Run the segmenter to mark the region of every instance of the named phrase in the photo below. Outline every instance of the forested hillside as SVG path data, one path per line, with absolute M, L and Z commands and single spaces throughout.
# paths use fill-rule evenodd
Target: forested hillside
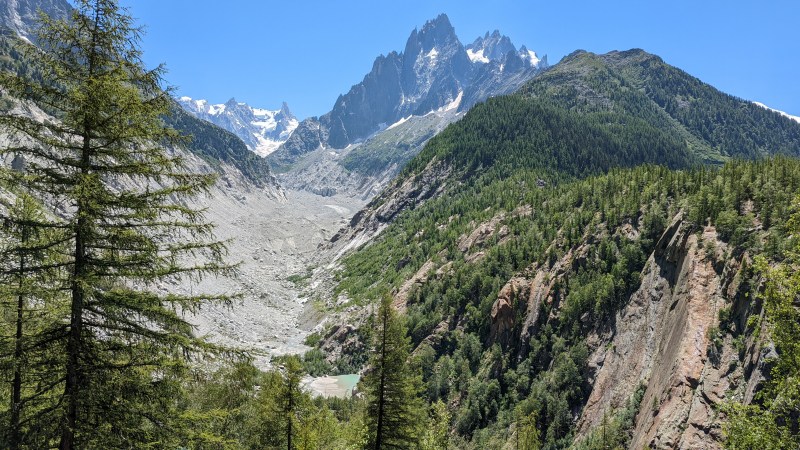
M 776 154 L 797 155 L 800 150 L 800 128 L 797 123 L 781 115 L 723 93 L 678 69 L 666 64 L 658 57 L 639 50 L 598 55 L 580 51 L 566 57 L 558 64 L 539 75 L 513 95 L 492 99 L 474 109 L 464 118 L 433 140 L 406 169 L 404 175 L 418 174 L 432 161 L 441 161 L 454 167 L 457 173 L 471 175 L 476 168 L 502 170 L 493 176 L 506 175 L 518 168 L 540 168 L 545 172 L 581 176 L 606 170 L 610 167 L 655 163 L 673 167 L 688 167 L 701 163 L 718 164 L 731 157 L 751 158 Z
M 576 421 L 591 391 L 596 369 L 588 366 L 590 355 L 611 340 L 617 317 L 640 287 L 643 272 L 669 225 L 677 220 L 688 233 L 699 233 L 711 226 L 714 238 L 705 244 L 720 275 L 728 265 L 746 264 L 754 253 L 780 261 L 788 237 L 784 223 L 800 186 L 800 166 L 796 160 L 784 158 L 754 163 L 733 162 L 720 169 L 673 170 L 647 165 L 550 188 L 537 186 L 538 173 L 522 170 L 512 177 L 433 201 L 401 217 L 375 243 L 345 260 L 339 288 L 357 302 L 364 303 L 392 292 L 396 305 L 406 310 L 415 354 L 424 361 L 427 400 L 443 400 L 452 407 L 454 430 L 480 448 L 495 448 L 513 436 L 514 425 L 523 417 L 533 417 L 546 448 L 561 448 L 573 441 Z M 639 405 L 634 403 L 610 437 L 626 446 Z M 757 275 L 744 268 L 739 276 L 754 281 L 741 283 L 726 299 L 757 297 Z M 731 332 L 741 345 L 755 329 L 750 325 Z M 758 304 L 745 306 L 739 322 L 760 311 Z
M 653 301 L 675 294 L 674 304 L 690 301 L 676 293 L 691 286 L 685 261 L 712 268 L 714 283 L 731 287 L 704 300 L 727 312 L 703 317 L 708 353 L 698 354 L 697 366 L 715 372 L 723 353 L 732 370 L 720 377 L 733 385 L 748 386 L 759 358 L 747 359 L 758 347 L 758 328 L 748 317 L 761 315 L 761 303 L 743 299 L 758 298 L 759 276 L 751 267 L 754 254 L 775 262 L 781 260 L 789 237 L 785 228 L 800 181 L 798 161 L 790 157 L 747 162 L 738 159 L 800 154 L 800 126 L 787 118 L 720 92 L 645 52 L 637 50 L 600 55 L 576 52 L 526 85 L 520 92 L 479 105 L 428 143 L 390 188 L 350 225 L 353 230 L 382 229 L 369 223 L 389 222 L 377 240 L 343 260 L 337 292 L 360 305 L 390 294 L 396 307 L 406 312 L 415 357 L 421 358 L 428 401 L 451 405 L 452 429 L 475 448 L 499 448 L 523 431 L 523 424 L 533 423 L 543 448 L 563 448 L 577 440 L 592 449 L 604 445 L 656 445 L 665 440 L 721 445 L 721 420 L 707 417 L 696 423 L 683 422 L 684 432 L 645 418 L 639 403 L 675 395 L 654 375 L 632 377 L 642 387 L 610 401 L 602 421 L 606 442 L 598 442 L 596 409 L 582 415 L 598 378 L 607 349 L 617 345 L 619 323 L 648 288 L 642 283 L 655 265 L 674 275 L 651 283 L 666 283 L 674 294 L 658 293 Z M 736 394 L 731 390 L 705 402 L 712 409 L 739 395 L 751 402 L 753 392 Z M 330 362 L 332 367 L 351 368 L 365 358 L 350 354 Z M 667 313 L 651 320 L 686 322 Z M 664 406 L 664 418 L 681 409 Z M 323 341 L 322 348 L 335 348 L 335 343 Z M 688 255 L 675 261 L 670 252 Z M 659 364 L 660 353 L 646 364 Z
M 364 240 L 374 235 L 403 210 L 415 207 L 438 195 L 460 195 L 459 190 L 505 178 L 522 169 L 536 172 L 543 183 L 555 183 L 601 173 L 613 167 L 629 167 L 649 163 L 674 168 L 687 168 L 705 164 L 716 167 L 731 158 L 755 158 L 778 154 L 797 156 L 800 152 L 800 127 L 795 121 L 746 101 L 727 95 L 640 49 L 599 55 L 578 51 L 536 77 L 515 94 L 491 99 L 473 108 L 463 118 L 432 139 L 395 180 L 362 211 L 351 225 L 339 232 L 339 239 Z

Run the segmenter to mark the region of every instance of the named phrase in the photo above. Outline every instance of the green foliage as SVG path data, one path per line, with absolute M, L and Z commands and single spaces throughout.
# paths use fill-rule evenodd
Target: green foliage
M 56 281 L 64 274 L 62 253 L 66 250 L 63 232 L 56 229 L 45 229 L 35 226 L 47 221 L 47 216 L 41 204 L 31 197 L 3 183 L 6 190 L 14 195 L 0 199 L 0 207 L 5 209 L 3 233 L 0 248 L 0 305 L 3 313 L 0 317 L 0 372 L 3 380 L 9 380 L 0 390 L 3 399 L 11 399 L 1 407 L 0 437 L 13 450 L 29 445 L 42 445 L 40 438 L 25 423 L 45 424 L 48 416 L 45 408 L 52 400 L 46 386 L 58 382 L 58 375 L 47 370 L 48 365 L 53 363 L 64 350 L 62 343 L 44 338 L 59 327 L 57 311 L 67 305 Z
M 538 421 L 535 413 L 521 417 L 517 420 L 516 427 L 515 438 L 514 436 L 515 449 L 520 450 L 539 450 L 541 446 L 541 439 L 540 432 L 538 428 Z
M 565 108 L 590 114 L 609 111 L 631 115 L 650 124 L 687 143 L 691 153 L 708 163 L 717 163 L 731 158 L 753 158 L 779 154 L 797 155 L 800 150 L 800 127 L 787 118 L 749 102 L 726 94 L 675 67 L 669 66 L 660 57 L 636 49 L 628 51 L 597 55 L 579 50 L 564 58 L 561 63 L 530 82 L 520 91 L 523 95 L 546 99 Z
M 323 352 L 317 348 L 313 348 L 303 355 L 302 363 L 304 369 L 310 376 L 320 376 L 332 373 L 332 366 L 327 361 Z
M 541 100 L 512 95 L 493 98 L 471 110 L 464 119 L 455 123 L 431 140 L 420 154 L 407 165 L 401 177 L 418 173 L 434 159 L 442 161 L 467 177 L 475 175 L 488 180 L 507 177 L 520 169 L 534 169 L 551 179 L 557 179 L 565 175 L 579 177 L 605 172 L 615 167 L 630 167 L 647 163 L 662 164 L 671 167 L 684 167 L 695 163 L 685 144 L 636 117 L 609 113 L 584 114 L 563 109 Z
M 795 239 L 783 262 L 771 267 L 765 257 L 759 256 L 756 260 L 755 269 L 766 280 L 763 295 L 770 336 L 778 354 L 776 360 L 770 361 L 771 369 L 764 389 L 758 394 L 756 403 L 749 405 L 733 403 L 726 405 L 725 412 L 730 416 L 725 428 L 727 449 L 756 449 L 764 448 L 787 449 L 800 447 L 800 375 L 800 343 L 797 338 L 800 334 L 800 309 L 796 303 L 800 293 L 800 272 L 797 267 L 800 262 L 800 242 Z M 797 233 L 800 229 L 800 212 L 795 212 L 787 225 L 790 232 Z M 795 208 L 800 205 L 796 200 Z
M 318 332 L 315 331 L 310 334 L 306 337 L 303 344 L 311 347 L 315 347 L 322 339 L 322 335 Z
M 412 365 L 408 364 L 410 344 L 403 321 L 392 308 L 390 297 L 385 297 L 381 302 L 375 321 L 377 327 L 374 337 L 373 349 L 368 370 L 362 379 L 363 388 L 368 400 L 367 415 L 368 433 L 368 448 L 377 450 L 395 448 L 412 448 L 418 444 L 422 434 L 421 426 L 424 421 L 424 407 L 420 396 L 422 385 L 420 373 L 415 373 Z
M 424 431 L 420 444 L 420 450 L 440 450 L 449 448 L 449 440 L 451 416 L 446 405 L 440 400 L 431 405 L 429 414 L 430 424 Z
M 526 413 L 536 413 L 543 448 L 560 448 L 571 443 L 574 411 L 581 409 L 588 394 L 584 336 L 592 330 L 608 328 L 640 283 L 640 274 L 661 235 L 680 210 L 696 230 L 708 224 L 725 227 L 726 211 L 749 210 L 732 230 L 729 252 L 758 251 L 761 240 L 784 239 L 786 214 L 771 211 L 786 211 L 794 194 L 800 191 L 800 163 L 794 159 L 778 158 L 754 162 L 732 161 L 718 169 L 700 168 L 675 172 L 662 167 L 642 166 L 542 188 L 537 185 L 538 174 L 520 169 L 513 177 L 479 185 L 465 185 L 453 195 L 435 200 L 399 215 L 373 244 L 344 259 L 344 270 L 340 274 L 340 288 L 356 299 L 395 290 L 428 261 L 447 269 L 411 291 L 407 314 L 412 342 L 420 345 L 442 321 L 462 326 L 443 335 L 432 362 L 424 373 L 428 401 L 442 400 L 453 406 L 454 429 L 475 446 L 489 445 L 492 436 L 514 423 L 508 412 L 521 405 Z M 529 275 L 531 268 L 546 271 L 567 254 L 572 258 L 554 287 L 554 296 L 559 301 L 558 320 L 548 319 L 554 312 L 549 305 L 543 306 L 529 342 L 510 342 L 500 348 L 507 358 L 495 358 L 490 339 L 491 308 L 505 282 L 521 273 Z M 501 244 L 491 235 L 485 244 L 462 252 L 458 244 L 481 224 L 500 216 L 504 217 L 495 228 L 507 227 L 507 234 Z M 754 227 L 769 210 L 772 217 L 769 227 Z M 516 216 L 514 211 L 531 204 L 532 214 Z M 484 257 L 470 262 L 467 257 L 480 249 Z M 620 231 L 629 227 L 639 232 L 629 235 Z M 522 330 L 516 327 L 512 336 L 519 336 Z
M 185 448 L 245 450 L 276 449 L 315 450 L 362 448 L 363 444 L 363 412 L 366 404 L 358 399 L 313 399 L 300 385 L 298 376 L 301 372 L 296 357 L 283 358 L 282 367 L 264 373 L 245 361 L 225 366 L 210 375 L 200 372 L 188 386 L 188 395 L 181 409 L 181 417 L 193 421 L 188 423 L 190 433 L 178 443 Z M 292 437 L 291 447 L 288 438 L 290 432 Z
M 177 409 L 187 368 L 187 355 L 201 355 L 214 348 L 193 335 L 193 328 L 183 316 L 208 300 L 228 300 L 225 296 L 166 294 L 155 288 L 162 282 L 224 273 L 229 267 L 222 260 L 226 247 L 213 239 L 212 226 L 204 221 L 202 212 L 186 205 L 213 185 L 214 176 L 193 173 L 167 147 L 181 145 L 180 135 L 161 121 L 172 103 L 168 92 L 160 88 L 163 69 L 145 70 L 138 45 L 140 33 L 115 0 L 80 0 L 68 22 L 45 19 L 37 42 L 42 48 L 21 47 L 22 60 L 37 62 L 42 77 L 31 76 L 29 71 L 0 73 L 0 85 L 12 101 L 28 101 L 43 107 L 55 120 L 42 120 L 23 106 L 0 115 L 0 126 L 9 138 L 1 153 L 21 158 L 25 165 L 4 175 L 16 189 L 48 202 L 59 214 L 42 215 L 28 223 L 32 235 L 50 236 L 40 247 L 61 249 L 58 276 L 48 280 L 46 290 L 59 293 L 59 299 L 29 297 L 46 312 L 47 327 L 31 326 L 32 342 L 45 343 L 55 349 L 23 378 L 36 395 L 22 433 L 36 440 L 28 445 L 39 448 L 114 448 L 176 445 L 185 430 Z

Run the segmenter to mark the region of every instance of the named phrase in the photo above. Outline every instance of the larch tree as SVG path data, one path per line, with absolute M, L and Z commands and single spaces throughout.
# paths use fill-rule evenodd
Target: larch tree
M 403 320 L 393 308 L 391 297 L 385 297 L 381 302 L 375 318 L 376 330 L 374 334 L 373 348 L 368 371 L 365 375 L 363 381 L 368 401 L 368 440 L 367 449 L 403 449 L 414 448 L 419 442 L 425 417 L 424 404 L 421 397 L 422 384 L 421 375 L 414 365 L 409 363 L 410 343 Z
M 165 280 L 187 279 L 193 281 L 207 275 L 217 275 L 231 269 L 224 261 L 225 245 L 213 237 L 213 228 L 191 201 L 214 185 L 213 175 L 194 173 L 177 150 L 185 139 L 162 122 L 172 101 L 168 90 L 162 87 L 163 67 L 146 70 L 139 47 L 141 31 L 116 0 L 78 0 L 70 20 L 54 20 L 43 17 L 36 48 L 29 48 L 27 58 L 41 66 L 41 80 L 2 74 L 0 86 L 7 95 L 20 100 L 22 106 L 0 116 L 2 131 L 16 137 L 2 152 L 24 158 L 26 168 L 13 181 L 57 212 L 43 227 L 64 230 L 69 250 L 64 253 L 67 306 L 56 333 L 64 349 L 63 358 L 52 360 L 50 370 L 60 376 L 60 382 L 48 387 L 53 428 L 46 445 L 66 450 L 78 448 L 142 448 L 148 446 L 173 446 L 180 432 L 173 428 L 180 375 L 186 370 L 187 357 L 213 348 L 195 335 L 182 314 L 196 310 L 203 302 L 228 300 L 220 295 L 167 293 L 158 287 Z M 47 114 L 29 114 L 21 110 L 35 107 Z
M 38 437 L 47 433 L 41 431 L 41 425 L 48 427 L 48 387 L 58 384 L 62 380 L 48 369 L 58 354 L 63 353 L 63 346 L 59 346 L 60 336 L 57 311 L 65 305 L 60 282 L 65 266 L 62 260 L 65 241 L 60 230 L 40 227 L 47 222 L 46 214 L 39 202 L 23 192 L 15 192 L 12 186 L 5 186 L 4 194 L 0 200 L 3 222 L 0 244 L 0 307 L 5 313 L 0 316 L 0 372 L 8 383 L 8 410 L 1 409 L 4 419 L 0 425 L 0 434 L 11 450 L 40 446 Z M 29 423 L 37 423 L 40 427 L 32 427 Z
M 287 450 L 294 450 L 298 445 L 292 441 L 299 432 L 302 412 L 304 408 L 304 398 L 301 385 L 303 373 L 301 362 L 297 356 L 292 355 L 287 357 L 284 361 L 282 373 L 283 383 L 280 395 L 285 423 L 286 446 Z

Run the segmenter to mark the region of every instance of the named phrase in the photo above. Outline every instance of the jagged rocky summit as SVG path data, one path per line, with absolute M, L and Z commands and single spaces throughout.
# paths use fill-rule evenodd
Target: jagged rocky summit
M 343 149 L 354 143 L 358 143 L 396 124 L 443 109 L 465 111 L 475 104 L 489 97 L 513 92 L 547 65 L 546 57 L 541 58 L 524 46 L 516 49 L 509 38 L 496 31 L 478 38 L 467 47 L 460 42 L 447 16 L 443 14 L 411 33 L 402 52 L 393 52 L 376 58 L 371 71 L 345 94 L 340 95 L 331 111 L 320 117 L 313 117 L 300 122 L 296 132 L 269 158 L 272 165 L 279 168 L 292 165 L 302 156 L 319 148 Z
M 288 139 L 299 123 L 297 119 L 290 110 L 285 101 L 279 110 L 256 108 L 232 98 L 223 104 L 212 104 L 205 100 L 197 100 L 185 96 L 178 99 L 178 103 L 188 112 L 196 117 L 210 122 L 233 133 L 245 142 L 250 150 L 261 156 L 269 155 Z

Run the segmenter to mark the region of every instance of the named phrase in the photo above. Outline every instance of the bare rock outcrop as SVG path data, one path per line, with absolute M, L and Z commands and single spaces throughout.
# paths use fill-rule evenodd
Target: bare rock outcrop
M 520 303 L 524 302 L 523 308 L 527 309 L 527 299 L 530 288 L 530 283 L 526 278 L 516 277 L 510 280 L 501 290 L 498 295 L 498 298 L 492 306 L 491 314 L 490 343 L 499 343 L 504 347 L 508 345 L 513 338 L 517 312 L 520 308 Z
M 617 317 L 615 333 L 607 345 L 598 345 L 590 358 L 590 366 L 595 369 L 593 389 L 578 422 L 578 436 L 584 436 L 600 425 L 604 416 L 625 407 L 626 403 L 640 387 L 644 387 L 644 394 L 634 426 L 630 448 L 689 449 L 714 449 L 720 447 L 720 424 L 714 406 L 728 398 L 732 389 L 742 382 L 743 371 L 737 367 L 738 357 L 731 344 L 712 339 L 719 325 L 718 314 L 720 309 L 728 306 L 737 292 L 741 259 L 732 258 L 725 262 L 725 269 L 718 274 L 714 266 L 716 257 L 726 245 L 719 241 L 714 227 L 707 227 L 698 234 L 678 214 L 660 239 L 643 272 L 641 285 Z
M 423 284 L 428 280 L 429 275 L 436 266 L 434 262 L 429 260 L 410 278 L 403 283 L 396 294 L 393 297 L 392 305 L 399 313 L 405 313 L 409 295 L 415 287 L 418 287 Z

